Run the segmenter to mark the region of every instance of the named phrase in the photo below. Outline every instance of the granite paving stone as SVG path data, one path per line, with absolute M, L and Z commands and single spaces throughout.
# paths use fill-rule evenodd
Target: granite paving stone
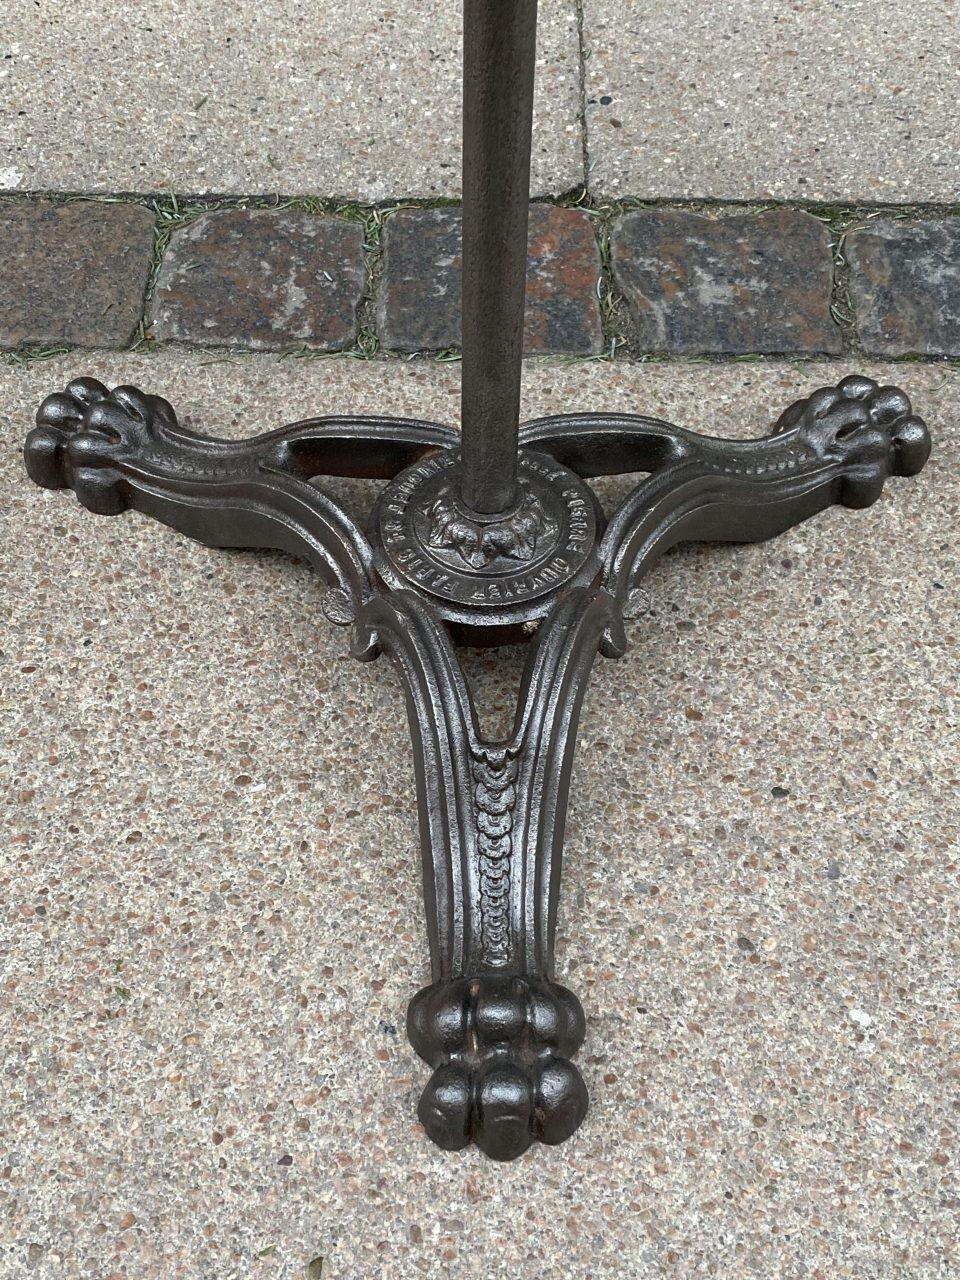
M 438 350 L 461 345 L 462 214 L 456 209 L 412 209 L 399 212 L 385 220 L 383 272 L 379 290 L 379 335 L 383 347 L 403 351 Z M 602 328 L 597 290 L 601 259 L 592 218 L 577 210 L 535 203 L 530 210 L 524 347 L 529 354 L 594 354 L 602 348 Z
M 629 212 L 615 224 L 610 242 L 614 279 L 626 297 L 634 324 L 636 349 L 684 354 L 833 353 L 841 349 L 841 335 L 830 314 L 833 271 L 829 233 L 823 222 L 802 211 L 784 209 L 762 213 L 712 217 L 678 209 L 652 208 Z
M 263 350 L 283 349 L 301 345 L 322 350 L 336 350 L 353 344 L 357 330 L 359 305 L 364 292 L 365 274 L 362 227 L 356 222 L 301 212 L 239 209 L 205 214 L 172 235 L 161 265 L 153 308 L 151 332 L 157 338 Z
M 402 196 L 455 196 L 460 191 L 461 4 L 307 4 L 300 0 L 275 0 L 225 9 L 206 0 L 166 0 L 161 9 L 114 0 L 7 5 L 0 40 L 0 93 L 17 108 L 0 112 L 0 187 L 25 190 L 130 191 L 241 194 L 280 192 L 379 200 Z M 536 194 L 565 192 L 583 180 L 582 140 L 579 125 L 579 41 L 575 0 L 542 0 L 540 14 L 532 179 Z
M 861 344 L 869 352 L 886 355 L 960 356 L 960 218 L 912 220 L 878 218 L 847 233 L 844 250 L 850 267 L 849 287 L 856 314 Z
M 99 518 L 24 479 L 18 449 L 39 398 L 81 372 L 167 394 L 188 424 L 231 437 L 314 413 L 366 411 L 455 420 L 459 379 L 449 364 L 243 357 L 215 362 L 171 349 L 153 354 L 61 359 L 0 371 L 0 583 L 6 618 L 0 653 L 0 931 L 3 1088 L 0 1092 L 0 1277 L 232 1280 L 324 1274 L 336 1280 L 442 1277 L 633 1280 L 664 1276 L 941 1278 L 957 1275 L 957 929 L 960 376 L 948 367 L 866 364 L 873 377 L 907 382 L 934 432 L 934 457 L 917 480 L 893 482 L 869 511 L 833 509 L 768 544 L 677 550 L 646 579 L 649 609 L 630 626 L 631 650 L 619 664 L 599 660 L 585 704 L 569 821 L 556 971 L 583 998 L 589 1029 L 580 1059 L 593 1108 L 574 1140 L 504 1166 L 427 1145 L 414 1116 L 426 1072 L 404 1040 L 405 1003 L 426 977 L 412 774 L 401 689 L 389 666 L 349 661 L 346 636 L 323 621 L 318 579 L 287 557 L 209 550 L 141 517 Z M 586 409 L 644 412 L 739 437 L 757 432 L 794 398 L 851 370 L 847 362 L 669 366 L 532 361 L 525 366 L 525 413 Z M 487 724 L 508 719 L 521 655 L 465 652 Z M 373 486 L 334 480 L 329 487 L 359 513 Z M 601 485 L 606 504 L 626 491 L 623 480 Z
M 960 17 L 954 0 L 799 0 L 789 6 L 769 0 L 728 0 L 722 5 L 679 0 L 668 9 L 635 0 L 583 0 L 590 185 L 598 192 L 646 197 L 956 202 L 960 194 L 960 120 L 952 106 L 960 86 Z
M 24 202 L 0 200 L 0 347 L 65 344 L 114 348 L 129 344 L 141 320 L 154 249 L 155 217 L 151 210 L 139 205 L 119 202 L 70 201 L 63 204 L 45 200 Z

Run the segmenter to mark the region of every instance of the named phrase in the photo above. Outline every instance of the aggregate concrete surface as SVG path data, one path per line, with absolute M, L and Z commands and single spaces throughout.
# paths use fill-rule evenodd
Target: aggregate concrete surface
M 190 424 L 232 437 L 317 412 L 372 411 L 457 419 L 457 368 L 429 363 L 223 359 L 169 352 L 150 356 L 74 355 L 0 370 L 2 666 L 2 1091 L 0 1095 L 0 1276 L 245 1280 L 249 1277 L 538 1277 L 949 1277 L 958 1274 L 956 1141 L 958 760 L 957 639 L 960 375 L 931 365 L 868 366 L 866 372 L 907 385 L 934 432 L 934 456 L 920 478 L 894 481 L 869 511 L 831 510 L 766 545 L 678 549 L 656 567 L 624 660 L 598 663 L 584 710 L 569 820 L 557 974 L 582 997 L 589 1029 L 580 1060 L 593 1105 L 574 1139 L 499 1167 L 474 1151 L 446 1155 L 426 1143 L 414 1111 L 428 1071 L 405 1042 L 406 1001 L 426 979 L 413 783 L 402 694 L 389 666 L 351 663 L 344 635 L 322 619 L 318 579 L 285 556 L 211 551 L 141 517 L 99 518 L 26 480 L 18 452 L 38 399 L 80 372 L 166 394 Z M 792 399 L 849 371 L 847 364 L 614 365 L 529 361 L 524 372 L 527 414 L 582 408 L 644 411 L 719 433 L 756 434 Z M 509 718 L 519 653 L 464 655 L 489 724 Z M 370 500 L 368 485 L 338 481 L 329 486 L 357 511 Z

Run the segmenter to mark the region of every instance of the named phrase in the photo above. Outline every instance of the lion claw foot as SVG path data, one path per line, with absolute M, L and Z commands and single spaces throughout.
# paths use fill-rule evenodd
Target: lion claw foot
M 835 386 L 823 388 L 789 406 L 774 425 L 776 435 L 793 431 L 816 458 L 841 463 L 844 471 L 839 500 L 848 507 L 867 507 L 880 496 L 885 480 L 892 475 L 910 476 L 919 473 L 929 457 L 931 446 L 929 433 L 923 419 L 913 413 L 908 395 L 896 386 L 882 386 L 866 376 L 847 376 Z
M 418 992 L 408 1012 L 408 1035 L 419 1056 L 436 1068 L 421 1097 L 418 1114 L 430 1138 L 444 1149 L 457 1150 L 474 1141 L 487 1156 L 504 1161 L 520 1156 L 537 1140 L 552 1145 L 562 1142 L 578 1128 L 588 1109 L 587 1091 L 577 1067 L 569 1060 L 579 1048 L 585 1035 L 584 1013 L 577 998 L 568 989 L 533 975 L 489 974 L 437 983 Z
M 148 395 L 131 386 L 119 386 L 112 391 L 93 378 L 79 378 L 70 382 L 64 391 L 47 396 L 38 410 L 35 427 L 28 435 L 23 452 L 27 472 L 38 485 L 52 489 L 72 488 L 86 509 L 105 515 L 121 514 L 129 505 L 117 463 L 150 449 L 164 430 L 176 430 L 177 422 L 173 407 L 161 397 Z

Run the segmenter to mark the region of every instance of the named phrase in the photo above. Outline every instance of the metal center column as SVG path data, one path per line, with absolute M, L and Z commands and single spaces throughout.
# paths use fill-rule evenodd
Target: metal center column
M 537 15 L 537 0 L 464 0 L 463 149 L 462 454 L 461 499 L 468 508 L 485 515 L 508 510 L 516 498 L 518 436 L 526 270 L 530 164 Z

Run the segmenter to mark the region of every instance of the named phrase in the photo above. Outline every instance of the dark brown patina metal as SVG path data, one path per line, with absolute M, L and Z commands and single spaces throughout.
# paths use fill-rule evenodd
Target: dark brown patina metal
M 353 628 L 353 655 L 363 661 L 388 653 L 404 681 L 416 768 L 432 982 L 411 1001 L 407 1026 L 412 1045 L 433 1069 L 418 1112 L 432 1140 L 450 1150 L 473 1142 L 495 1159 L 513 1159 L 536 1141 L 559 1143 L 577 1128 L 587 1111 L 587 1090 L 572 1059 L 585 1037 L 584 1013 L 575 995 L 554 981 L 553 952 L 567 796 L 582 697 L 595 656 L 620 657 L 626 648 L 622 620 L 631 592 L 664 551 L 686 540 L 749 542 L 769 538 L 833 504 L 862 508 L 877 500 L 889 475 L 915 475 L 929 457 L 929 434 L 902 391 L 853 376 L 792 405 L 765 436 L 744 442 L 701 436 L 657 419 L 621 414 L 568 415 L 517 425 L 520 330 L 526 192 L 535 5 L 466 0 L 466 145 L 464 433 L 436 424 L 380 418 L 315 418 L 237 443 L 186 431 L 165 399 L 81 377 L 44 401 L 24 449 L 28 474 L 45 488 L 72 488 L 85 508 L 105 516 L 136 509 L 212 547 L 278 548 L 306 558 L 329 584 L 324 609 L 331 622 Z M 531 642 L 511 734 L 500 741 L 483 737 L 453 643 L 457 637 L 483 643 Z M 312 479 L 321 475 L 387 480 L 365 533 Z M 599 475 L 646 473 L 606 522 L 586 481 Z M 503 343 L 504 306 L 491 303 L 483 279 L 499 279 L 503 243 L 509 250 L 509 342 Z M 500 240 L 478 223 L 505 206 Z M 505 135 L 507 161 L 496 161 L 497 141 Z M 487 75 L 498 92 L 479 92 Z

